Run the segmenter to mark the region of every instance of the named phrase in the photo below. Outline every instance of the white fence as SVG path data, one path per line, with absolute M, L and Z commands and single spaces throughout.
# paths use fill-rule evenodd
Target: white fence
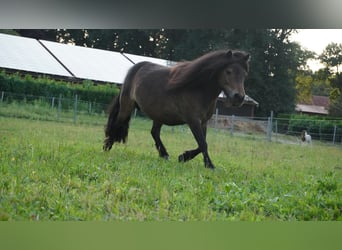
M 305 129 L 311 135 L 314 140 L 342 146 L 342 124 L 341 120 L 329 120 L 329 126 L 325 126 L 325 120 L 296 119 L 274 118 L 272 112 L 269 117 L 252 117 L 226 116 L 218 115 L 218 112 L 215 113 L 207 125 L 217 130 L 222 130 L 226 131 L 232 135 L 243 136 L 249 136 L 258 139 L 264 139 L 270 141 L 275 141 L 287 143 L 301 143 L 301 131 Z
M 342 146 L 342 120 L 329 121 L 329 126 L 325 125 L 326 120 L 296 119 L 274 118 L 272 113 L 267 117 L 254 117 L 226 116 L 218 115 L 218 109 L 209 122 L 208 126 L 217 130 L 225 131 L 233 136 L 242 136 L 271 141 L 275 141 L 289 143 L 300 143 L 301 130 L 306 129 L 312 137 L 314 141 L 320 141 Z M 106 111 L 108 107 L 109 103 L 102 103 L 83 101 L 80 97 L 76 95 L 72 98 L 65 98 L 61 96 L 53 97 L 36 96 L 10 93 L 1 91 L 0 94 L 0 116 L 9 116 L 58 121 L 80 123 L 88 123 L 105 124 L 107 116 Z M 142 114 L 139 112 L 135 111 L 132 115 Z
M 85 123 L 95 120 L 93 119 L 88 119 L 92 116 L 96 116 L 105 120 L 108 104 L 86 101 L 82 100 L 77 94 L 72 98 L 66 98 L 60 95 L 47 97 L 11 93 L 2 91 L 0 94 L 0 103 L 2 108 L 0 111 L 0 115 L 4 116 L 23 117 L 36 119 L 51 120 L 80 123 Z

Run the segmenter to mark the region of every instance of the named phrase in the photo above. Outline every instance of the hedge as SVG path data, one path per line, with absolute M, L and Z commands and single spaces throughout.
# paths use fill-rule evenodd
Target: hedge
M 283 129 L 286 128 L 288 134 L 297 134 L 301 133 L 303 129 L 307 130 L 314 139 L 333 141 L 334 129 L 335 131 L 335 141 L 339 143 L 342 139 L 342 119 L 338 119 L 335 117 L 311 116 L 309 115 L 283 114 L 278 116 L 280 125 Z
M 77 94 L 79 98 L 84 101 L 103 103 L 110 103 L 113 97 L 119 93 L 119 88 L 114 84 L 101 84 L 97 85 L 90 80 L 84 80 L 81 84 L 77 84 L 65 81 L 52 79 L 42 76 L 35 78 L 30 75 L 20 76 L 19 73 L 8 74 L 4 71 L 0 71 L 0 91 L 11 92 L 11 93 L 49 97 L 58 97 L 61 95 L 65 98 L 73 98 Z

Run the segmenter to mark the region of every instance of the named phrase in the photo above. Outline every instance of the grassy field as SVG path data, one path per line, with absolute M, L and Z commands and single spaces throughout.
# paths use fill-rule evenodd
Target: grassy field
M 115 145 L 110 152 L 102 152 L 103 125 L 94 125 L 62 123 L 5 117 L 0 117 L 0 220 L 44 220 L 65 221 L 84 220 L 185 221 L 197 221 L 240 220 L 253 221 L 276 220 L 342 220 L 342 147 L 328 147 L 317 143 L 312 146 L 289 145 L 245 138 L 231 137 L 228 133 L 208 131 L 208 142 L 210 155 L 217 168 L 213 171 L 204 168 L 201 155 L 188 163 L 177 163 L 178 155 L 185 150 L 194 148 L 196 144 L 189 130 L 185 127 L 163 128 L 162 139 L 170 154 L 169 162 L 159 158 L 150 134 L 151 122 L 143 119 L 132 120 L 127 145 Z

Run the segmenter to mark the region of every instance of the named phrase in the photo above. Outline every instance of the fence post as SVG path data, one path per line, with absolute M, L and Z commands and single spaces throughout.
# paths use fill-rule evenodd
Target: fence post
M 333 139 L 333 144 L 335 144 L 336 134 L 337 127 L 335 124 L 334 128 Z
M 320 121 L 319 132 L 320 142 L 322 139 L 322 134 L 321 129 L 322 125 L 322 121 Z
M 268 117 L 268 123 L 267 134 L 267 138 L 270 142 L 272 138 L 271 139 L 272 135 L 272 127 L 273 115 L 273 111 L 271 111 L 271 115 L 272 116 Z
M 75 97 L 74 110 L 74 123 L 76 123 L 77 119 L 77 111 L 78 101 L 78 97 L 76 93 Z
M 217 126 L 218 120 L 218 108 L 216 108 L 215 115 L 215 130 L 217 131 L 218 130 Z
M 1 102 L 3 102 L 4 96 L 4 91 L 2 91 L 1 96 Z
M 234 125 L 235 115 L 233 115 L 232 114 L 231 119 L 230 133 L 233 137 L 234 131 Z
M 55 98 L 56 97 L 52 97 L 51 108 L 53 109 L 54 108 Z
M 269 130 L 270 126 L 270 117 L 268 117 L 267 124 L 266 135 L 266 139 L 269 140 L 269 135 L 270 131 L 269 133 L 270 129 Z
M 277 143 L 277 139 L 278 135 L 277 137 L 278 132 L 278 128 L 277 119 L 275 121 L 275 135 L 276 139 L 275 139 Z
M 58 104 L 57 117 L 58 121 L 60 119 L 61 107 L 61 103 L 62 95 L 61 94 L 59 95 Z
M 90 102 L 88 102 L 88 114 L 91 114 L 92 112 L 92 103 Z

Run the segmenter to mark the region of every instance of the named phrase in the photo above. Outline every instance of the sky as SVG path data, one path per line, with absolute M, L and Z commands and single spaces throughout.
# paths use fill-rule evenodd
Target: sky
M 321 54 L 327 45 L 332 42 L 342 44 L 342 29 L 297 29 L 298 33 L 291 35 L 291 40 L 300 43 L 302 47 L 315 52 L 319 55 Z M 309 60 L 308 63 L 309 67 L 314 71 L 324 67 L 318 60 Z

